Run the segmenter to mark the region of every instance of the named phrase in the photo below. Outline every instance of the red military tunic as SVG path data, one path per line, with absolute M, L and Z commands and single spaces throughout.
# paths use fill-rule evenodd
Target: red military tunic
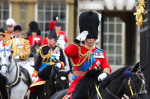
M 45 37 L 41 45 L 44 46 L 42 45 L 47 45 L 48 43 L 48 39 L 49 38 Z
M 39 45 L 41 45 L 42 40 L 41 37 L 42 36 L 35 35 L 37 36 L 32 37 L 34 36 L 29 36 L 28 39 L 30 43 L 31 49 L 33 47 L 35 43 Z
M 104 51 L 96 47 L 95 46 L 95 45 L 90 48 L 86 46 L 79 46 L 78 44 L 72 43 L 67 47 L 66 47 L 64 51 L 65 51 L 66 55 L 70 57 L 72 62 L 74 66 L 74 71 L 79 71 L 88 72 L 89 70 L 95 68 L 93 69 L 98 69 L 102 68 L 103 71 L 109 73 L 111 73 L 111 69 L 107 61 L 106 56 Z M 68 91 L 68 94 L 74 91 L 75 91 L 76 84 L 78 83 L 81 78 L 83 78 L 83 76 L 74 75 L 72 78 L 71 86 L 70 87 Z

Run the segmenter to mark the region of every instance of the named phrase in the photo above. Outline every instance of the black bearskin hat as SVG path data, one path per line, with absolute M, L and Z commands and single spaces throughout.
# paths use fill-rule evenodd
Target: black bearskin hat
M 1 35 L 5 36 L 5 32 L 3 28 L 0 28 L 0 35 Z
M 40 30 L 38 25 L 37 22 L 33 21 L 32 20 L 29 24 L 30 33 L 35 32 L 38 34 Z
M 20 25 L 16 25 L 14 28 L 14 31 L 19 30 L 17 31 L 22 31 L 22 29 Z
M 54 21 L 50 21 L 49 26 L 50 29 L 47 36 L 49 37 L 47 38 L 53 38 L 57 39 L 57 35 L 55 29 L 54 30 L 55 24 L 55 22 Z
M 90 11 L 88 11 L 81 13 L 81 15 L 79 17 L 79 23 L 80 33 L 82 33 L 84 31 L 88 31 L 89 35 L 88 33 L 87 38 L 93 38 L 97 39 L 98 35 L 98 31 L 99 21 L 98 15 L 94 12 Z

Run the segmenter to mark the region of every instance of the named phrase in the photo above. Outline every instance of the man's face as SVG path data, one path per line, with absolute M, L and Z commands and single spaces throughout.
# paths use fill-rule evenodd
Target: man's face
M 52 46 L 56 44 L 56 42 L 54 38 L 48 38 L 48 45 Z
M 19 38 L 21 36 L 22 32 L 18 30 L 14 31 L 14 33 L 15 37 Z
M 61 26 L 55 26 L 55 30 L 57 31 L 61 31 Z
M 32 36 L 36 36 L 37 33 L 36 32 L 32 32 Z
M 89 46 L 93 46 L 95 42 L 95 39 L 93 38 L 88 38 L 85 40 L 85 44 Z
M 0 41 L 4 40 L 3 39 L 3 35 L 1 33 L 0 35 Z
M 9 32 L 13 32 L 14 28 L 12 25 L 11 26 L 7 26 L 7 31 Z

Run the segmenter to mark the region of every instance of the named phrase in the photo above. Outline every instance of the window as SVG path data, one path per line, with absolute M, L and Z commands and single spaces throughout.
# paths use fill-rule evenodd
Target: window
M 23 32 L 22 30 L 23 34 L 25 30 L 25 24 L 26 20 L 25 16 L 26 18 L 26 3 L 22 2 L 21 5 L 21 25 Z
M 52 21 L 56 21 L 56 17 L 58 16 L 59 17 L 59 21 L 62 22 L 62 30 L 65 31 L 66 25 L 66 3 L 62 1 L 47 1 L 39 0 L 38 5 L 38 18 L 39 28 L 40 28 L 42 33 L 41 34 L 42 38 L 46 37 L 45 36 L 46 31 L 50 30 L 49 29 L 49 22 Z
M 9 0 L 0 0 L 0 27 L 3 27 L 6 31 L 6 22 L 5 24 L 6 21 L 9 17 Z
M 104 37 L 104 42 L 103 47 L 104 45 L 104 50 L 106 51 L 107 59 L 108 59 L 108 63 L 111 65 L 120 66 L 118 65 L 123 65 L 124 63 L 124 48 L 125 46 L 124 41 L 125 35 L 124 37 L 125 33 L 124 35 L 125 31 L 124 30 L 125 26 L 124 23 L 120 18 L 116 17 L 105 17 L 104 20 L 104 32 L 103 39 Z

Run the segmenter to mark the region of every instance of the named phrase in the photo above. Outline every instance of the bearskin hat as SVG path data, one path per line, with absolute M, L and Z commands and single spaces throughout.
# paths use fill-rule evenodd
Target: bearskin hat
M 49 37 L 47 38 L 56 38 L 57 40 L 57 36 L 56 32 L 54 28 L 55 26 L 55 22 L 54 21 L 50 21 L 49 25 L 49 29 L 50 29 L 47 36 Z
M 29 24 L 30 33 L 35 32 L 38 34 L 36 35 L 40 35 L 40 30 L 38 25 L 37 22 L 33 21 L 32 20 Z
M 94 12 L 91 11 L 87 11 L 82 13 L 81 14 L 79 17 L 79 23 L 80 33 L 82 33 L 84 31 L 88 31 L 89 33 L 87 36 L 87 38 L 93 38 L 97 39 L 98 35 L 98 31 L 99 21 L 98 15 Z

